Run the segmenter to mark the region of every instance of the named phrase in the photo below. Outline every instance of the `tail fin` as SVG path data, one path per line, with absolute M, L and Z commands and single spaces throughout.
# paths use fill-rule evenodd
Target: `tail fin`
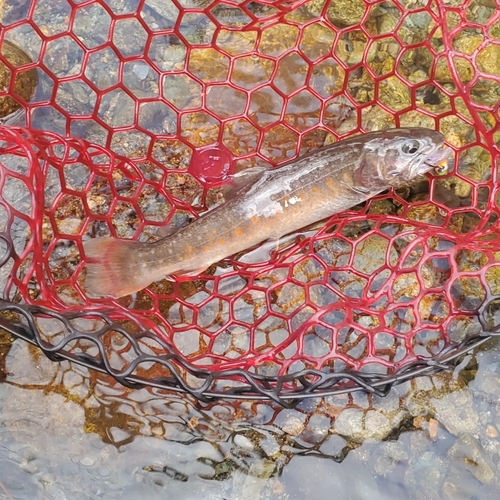
M 84 244 L 84 249 L 87 272 L 85 285 L 87 291 L 93 295 L 103 296 L 120 297 L 139 291 L 146 287 L 158 277 L 146 272 L 143 265 L 141 267 L 142 259 L 138 258 L 138 250 L 145 244 L 131 240 L 121 240 L 109 237 L 88 240 Z

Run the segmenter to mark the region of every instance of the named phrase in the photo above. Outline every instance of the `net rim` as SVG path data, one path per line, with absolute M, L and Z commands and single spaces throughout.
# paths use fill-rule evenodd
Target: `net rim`
M 67 361 L 111 377 L 126 388 L 133 389 L 141 389 L 146 387 L 178 393 L 189 394 L 204 403 L 212 403 L 222 399 L 228 400 L 265 401 L 276 403 L 285 408 L 294 408 L 305 400 L 329 397 L 363 391 L 381 397 L 386 397 L 395 386 L 419 377 L 433 375 L 443 371 L 452 371 L 462 362 L 462 358 L 494 337 L 500 335 L 500 325 L 489 329 L 481 314 L 477 315 L 483 331 L 467 337 L 459 343 L 445 347 L 439 354 L 428 359 L 422 358 L 417 361 L 405 365 L 391 375 L 372 374 L 351 371 L 327 373 L 312 369 L 305 369 L 290 375 L 273 377 L 255 374 L 240 368 L 217 372 L 198 369 L 171 351 L 166 343 L 161 342 L 167 352 L 161 359 L 153 355 L 150 359 L 160 363 L 175 375 L 171 378 L 161 377 L 145 378 L 129 373 L 139 364 L 148 361 L 144 357 L 120 374 L 110 366 L 106 356 L 100 361 L 88 355 L 72 353 L 62 348 L 52 347 L 42 339 L 33 325 L 34 313 L 39 313 L 67 320 L 76 314 L 59 314 L 39 306 L 32 306 L 25 304 L 14 304 L 0 299 L 0 312 L 21 313 L 27 320 L 29 326 L 0 318 L 0 328 L 40 349 L 46 357 L 55 362 Z M 238 376 L 247 381 L 247 386 L 234 389 L 216 390 L 211 387 L 215 382 L 230 376 Z M 304 382 L 306 374 L 321 378 L 319 382 L 311 383 L 305 389 L 297 390 L 283 389 L 283 383 L 298 380 Z M 205 381 L 200 388 L 190 386 L 176 369 L 176 365 L 185 369 Z M 146 329 L 134 337 L 154 339 L 158 343 L 158 337 Z M 349 380 L 351 385 L 338 387 L 338 382 L 343 379 Z M 65 338 L 65 344 L 82 336 L 71 335 Z M 491 302 L 483 304 L 480 312 L 484 311 Z M 132 344 L 136 344 L 135 339 L 128 337 Z M 85 317 L 95 312 L 75 316 Z

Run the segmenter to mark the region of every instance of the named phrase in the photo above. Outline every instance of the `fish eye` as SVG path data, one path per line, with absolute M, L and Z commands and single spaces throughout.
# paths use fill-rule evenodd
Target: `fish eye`
M 407 141 L 409 142 L 405 142 L 402 146 L 402 149 L 403 153 L 412 155 L 418 152 L 420 145 L 418 141 Z

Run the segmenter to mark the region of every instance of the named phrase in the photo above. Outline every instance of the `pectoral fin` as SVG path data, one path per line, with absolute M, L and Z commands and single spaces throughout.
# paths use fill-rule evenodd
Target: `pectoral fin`
M 367 150 L 362 153 L 359 163 L 353 174 L 354 185 L 348 187 L 359 194 L 367 195 L 371 192 L 369 188 L 370 184 L 376 177 L 378 170 L 380 159 L 377 154 L 370 150 Z
M 221 187 L 220 195 L 222 199 L 222 202 L 226 202 L 234 198 L 235 196 L 246 188 L 248 188 L 258 180 L 267 169 L 263 167 L 255 167 L 240 171 L 232 176 L 229 182 Z
M 370 194 L 371 192 L 368 188 L 361 186 L 354 185 L 350 185 L 347 183 L 341 180 L 341 184 L 348 188 L 356 193 L 364 196 Z

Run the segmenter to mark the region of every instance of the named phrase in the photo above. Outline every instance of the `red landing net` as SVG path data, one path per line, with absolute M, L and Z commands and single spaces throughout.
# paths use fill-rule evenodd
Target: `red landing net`
M 12 75 L 1 95 L 10 95 L 27 109 L 28 129 L 1 128 L 0 215 L 4 250 L 2 282 L 7 300 L 46 307 L 56 312 L 103 311 L 132 332 L 148 327 L 167 340 L 186 362 L 211 370 L 243 368 L 262 375 L 290 375 L 305 368 L 393 373 L 413 360 L 435 356 L 445 347 L 481 330 L 477 317 L 482 306 L 493 324 L 500 287 L 497 162 L 499 148 L 500 50 L 500 10 L 479 2 L 407 0 L 393 1 L 194 1 L 15 1 L 3 7 L 1 38 L 19 46 L 33 61 L 14 65 L 2 51 L 1 59 Z M 309 233 L 273 256 L 269 262 L 249 269 L 235 258 L 217 264 L 196 280 L 160 281 L 135 296 L 114 301 L 89 299 L 85 294 L 81 242 L 89 237 L 153 238 L 158 227 L 204 211 L 213 193 L 210 188 L 228 173 L 258 164 L 278 165 L 306 151 L 350 135 L 395 126 L 424 126 L 442 131 L 455 152 L 454 170 L 446 177 L 433 178 L 387 193 L 330 220 L 316 233 Z M 38 82 L 33 98 L 27 103 L 14 83 L 31 68 L 37 68 Z M 54 320 L 38 319 L 38 327 L 50 342 L 64 338 L 64 328 Z M 78 328 L 94 332 L 102 323 L 91 318 L 80 321 Z M 105 344 L 120 352 L 119 333 Z M 11 240 L 16 254 L 6 252 Z

